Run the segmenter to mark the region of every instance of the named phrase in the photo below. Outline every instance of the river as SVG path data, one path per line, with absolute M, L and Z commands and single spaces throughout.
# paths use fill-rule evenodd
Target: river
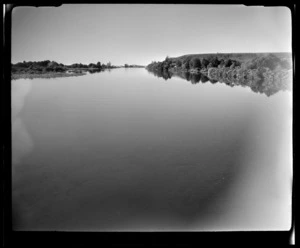
M 13 230 L 51 230 L 104 231 L 127 230 L 158 231 L 265 230 L 288 230 L 291 224 L 292 142 L 292 92 L 280 91 L 270 96 L 254 92 L 248 87 L 231 87 L 226 84 L 206 82 L 191 83 L 179 77 L 173 77 L 167 80 L 156 77 L 143 68 L 121 68 L 83 76 L 48 79 L 20 79 L 12 82 L 12 170 Z

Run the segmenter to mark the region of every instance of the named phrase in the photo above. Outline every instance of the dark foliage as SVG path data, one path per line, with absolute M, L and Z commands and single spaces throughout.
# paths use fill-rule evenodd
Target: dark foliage
M 192 60 L 191 58 L 190 64 L 190 68 L 193 69 L 200 69 L 201 67 L 201 62 L 199 58 L 193 58 Z
M 182 62 L 179 60 L 176 61 L 176 66 L 179 67 L 181 67 L 182 66 Z
M 182 67 L 168 68 L 171 70 L 166 70 L 167 66 L 166 60 L 162 62 L 153 62 L 147 66 L 148 70 L 152 69 L 154 74 L 165 79 L 166 80 L 170 78 L 174 75 L 184 79 L 196 85 L 200 81 L 203 83 L 209 82 L 213 84 L 223 83 L 231 87 L 240 86 L 251 88 L 253 92 L 266 94 L 266 96 L 270 96 L 282 90 L 290 90 L 292 81 L 291 60 L 283 56 L 281 57 L 270 54 L 268 55 L 264 55 L 260 57 L 253 57 L 249 60 L 245 62 L 238 61 L 230 58 L 222 59 L 219 60 L 212 56 L 202 59 L 201 67 L 207 69 L 198 73 L 191 70 L 184 70 L 188 64 L 193 70 L 195 58 L 189 59 L 191 57 L 185 57 L 185 62 L 181 62 L 181 60 L 168 59 L 172 60 L 172 64 L 176 63 L 176 65 L 182 63 Z
M 18 78 L 20 75 L 33 74 L 39 74 L 60 73 L 64 73 L 69 70 L 73 70 L 73 72 L 77 73 L 81 73 L 80 69 L 81 70 L 100 70 L 108 68 L 116 68 L 116 66 L 112 66 L 110 62 L 105 65 L 100 63 L 101 62 L 97 62 L 97 64 L 92 63 L 88 64 L 76 63 L 69 65 L 65 65 L 61 63 L 56 63 L 58 62 L 47 60 L 43 60 L 45 61 L 39 61 L 35 62 L 29 61 L 27 62 L 25 61 L 14 64 L 11 65 L 11 73 L 14 74 L 19 75 Z
M 227 68 L 231 70 L 237 69 L 241 67 L 245 69 L 254 69 L 267 68 L 271 70 L 277 70 L 277 68 L 281 69 L 288 70 L 292 68 L 291 61 L 291 57 L 289 53 L 263 54 L 221 54 L 209 54 L 189 55 L 185 55 L 180 57 L 174 58 L 166 57 L 165 61 L 159 62 L 153 62 L 146 67 L 149 71 L 172 70 L 172 71 L 177 70 L 189 71 L 192 69 L 201 69 L 201 72 L 207 73 L 208 69 L 213 68 Z
M 202 68 L 206 68 L 210 62 L 208 60 L 204 58 L 201 60 L 201 62 Z
M 210 80 L 209 79 L 209 78 L 203 74 L 201 74 L 200 77 L 201 82 L 204 83 Z
M 192 84 L 196 84 L 199 83 L 201 76 L 201 74 L 196 73 L 198 74 L 191 74 L 191 82 Z
M 182 69 L 189 70 L 190 68 L 190 61 L 188 60 L 186 60 L 182 67 L 184 68 Z
M 212 67 L 219 67 L 217 66 L 221 63 L 220 62 L 217 57 L 215 57 L 211 59 L 210 62 Z
M 183 72 L 183 74 L 182 74 L 184 78 L 188 81 L 192 80 L 191 79 L 191 73 L 187 72 Z

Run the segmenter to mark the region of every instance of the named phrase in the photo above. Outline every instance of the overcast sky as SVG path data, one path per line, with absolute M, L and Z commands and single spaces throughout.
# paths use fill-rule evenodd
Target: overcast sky
M 155 60 L 163 60 L 167 55 L 171 57 L 196 53 L 235 52 L 291 52 L 291 13 L 289 9 L 284 7 L 249 7 L 234 5 L 180 5 L 176 4 L 168 5 L 133 4 L 117 5 L 113 4 L 85 5 L 64 5 L 60 7 L 52 8 L 18 7 L 13 10 L 12 25 L 12 63 L 23 61 L 55 60 L 60 63 L 69 64 L 77 62 L 82 63 L 110 62 L 115 65 L 121 65 L 125 63 L 146 65 Z

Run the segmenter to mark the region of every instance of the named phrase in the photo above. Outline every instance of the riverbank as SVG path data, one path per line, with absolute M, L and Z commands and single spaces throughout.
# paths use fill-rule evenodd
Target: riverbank
M 197 57 L 200 55 L 186 55 L 176 58 L 166 58 L 165 61 L 159 62 L 153 62 L 147 66 L 147 70 L 156 76 L 161 77 L 167 80 L 175 76 L 179 77 L 191 82 L 192 84 L 196 84 L 200 82 L 204 83 L 209 81 L 213 84 L 220 82 L 232 87 L 240 85 L 244 87 L 249 87 L 252 91 L 266 94 L 268 97 L 279 91 L 290 91 L 292 88 L 293 74 L 291 54 L 285 53 L 275 53 L 267 54 L 263 54 L 255 54 L 249 55 L 237 54 L 225 60 L 220 57 L 209 55 L 204 55 Z
M 38 61 L 30 62 L 32 61 L 27 62 L 25 61 L 14 64 L 11 65 L 11 79 L 14 80 L 22 78 L 26 78 L 30 79 L 35 78 L 48 78 L 65 77 L 86 75 L 87 72 L 93 73 L 103 71 L 107 69 L 119 68 L 116 66 L 114 66 L 109 63 L 105 64 L 102 64 L 99 62 L 96 64 L 91 63 L 87 65 L 88 64 L 78 64 L 78 63 L 70 65 L 65 65 L 61 63 L 58 63 L 54 61 L 44 60 L 46 61 Z
M 209 76 L 209 69 L 214 68 L 224 70 L 231 70 L 236 69 L 249 70 L 266 68 L 273 71 L 280 70 L 288 70 L 292 69 L 292 58 L 291 53 L 248 53 L 224 54 L 217 53 L 215 54 L 197 54 L 185 55 L 178 57 L 166 57 L 165 61 L 158 62 L 154 61 L 148 65 L 147 65 L 146 69 L 150 71 L 166 72 L 167 71 L 173 72 L 176 71 L 194 73 L 201 73 Z
M 245 54 L 242 53 L 238 54 L 203 54 L 185 55 L 175 58 L 167 57 L 163 62 L 153 62 L 146 67 L 146 69 L 160 77 L 167 79 L 171 78 L 172 74 L 178 75 L 183 74 L 203 74 L 203 80 L 206 81 L 206 77 L 212 82 L 224 82 L 229 85 L 236 84 L 248 85 L 253 84 L 277 85 L 279 88 L 290 89 L 292 80 L 292 58 L 291 53 L 261 53 Z
M 79 76 L 86 75 L 86 73 L 82 72 L 71 73 L 65 72 L 50 72 L 46 73 L 33 73 L 35 74 L 27 73 L 12 73 L 11 76 L 11 80 L 24 79 L 44 78 L 49 78 L 49 79 L 53 78 L 62 77 L 66 77 Z

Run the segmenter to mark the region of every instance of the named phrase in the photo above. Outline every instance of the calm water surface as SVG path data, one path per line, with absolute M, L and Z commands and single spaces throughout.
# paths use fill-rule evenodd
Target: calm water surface
M 155 77 L 144 69 L 118 69 L 76 77 L 49 79 L 28 79 L 12 81 L 12 93 L 13 225 L 15 230 L 267 230 L 290 229 L 292 168 L 291 162 L 292 101 L 291 91 L 281 91 L 269 97 L 265 95 L 252 92 L 250 88 L 236 87 L 232 88 L 223 84 L 202 83 L 194 84 L 177 77 L 166 80 Z

